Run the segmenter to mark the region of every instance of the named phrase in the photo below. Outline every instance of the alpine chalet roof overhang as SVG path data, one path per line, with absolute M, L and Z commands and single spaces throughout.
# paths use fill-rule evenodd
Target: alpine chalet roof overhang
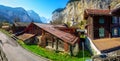
M 116 8 L 111 11 L 112 14 L 116 16 L 120 16 L 120 7 Z
M 35 36 L 35 34 L 31 34 L 25 33 L 16 37 L 24 41 L 34 36 Z
M 93 40 L 93 42 L 98 49 L 99 50 L 103 53 L 108 53 L 113 51 L 120 50 L 120 38 L 105 38 L 103 39 L 99 39 Z
M 69 33 L 67 33 L 63 31 L 59 30 L 55 28 L 54 29 L 54 25 L 44 24 L 36 23 L 32 23 L 34 24 L 43 30 L 51 34 L 60 39 L 69 44 L 74 45 L 77 41 L 78 39 L 79 38 Z
M 107 9 L 86 9 L 84 12 L 84 19 L 86 19 L 90 16 L 93 16 L 91 17 L 96 16 L 112 16 L 111 11 L 113 10 Z
M 86 9 L 85 11 L 87 15 L 111 15 L 111 10 L 107 9 Z
M 29 26 L 30 23 L 18 22 L 14 22 L 13 24 L 17 27 L 25 27 Z

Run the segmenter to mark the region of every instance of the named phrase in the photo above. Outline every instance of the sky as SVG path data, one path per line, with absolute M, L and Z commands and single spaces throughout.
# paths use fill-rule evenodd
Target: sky
M 22 7 L 26 10 L 34 10 L 37 14 L 38 12 L 39 16 L 42 16 L 48 18 L 46 19 L 51 19 L 52 13 L 55 9 L 60 8 L 64 8 L 66 5 L 68 1 L 69 0 L 0 0 L 0 5 L 3 5 L 13 7 Z

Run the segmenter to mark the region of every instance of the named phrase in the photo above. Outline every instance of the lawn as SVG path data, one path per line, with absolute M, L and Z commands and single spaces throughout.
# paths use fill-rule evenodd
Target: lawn
M 42 56 L 51 60 L 56 61 L 83 61 L 82 55 L 82 51 L 80 51 L 78 55 L 75 57 L 73 57 L 65 53 L 60 53 L 62 52 L 56 53 L 55 51 L 51 51 L 44 48 L 42 48 L 36 45 L 27 45 L 23 43 L 23 42 L 19 40 L 18 42 L 19 42 L 22 47 L 34 53 L 35 54 L 40 55 L 38 56 Z M 90 53 L 87 51 L 85 51 L 85 59 L 90 59 Z
M 58 52 L 57 54 L 55 51 L 51 51 L 44 48 L 42 48 L 36 45 L 29 45 L 23 44 L 25 43 L 20 40 L 18 40 L 18 42 L 21 46 L 29 51 L 30 51 L 35 54 L 39 56 L 41 56 L 49 59 L 53 61 L 84 61 L 82 57 L 82 51 L 80 51 L 78 55 L 75 57 L 68 55 L 69 54 Z M 90 59 L 90 55 L 91 56 L 89 52 L 87 51 L 85 51 L 85 60 L 88 59 Z M 10 36 L 11 34 L 10 33 L 4 30 L 0 29 L 0 31 L 1 31 L 10 37 L 12 36 Z

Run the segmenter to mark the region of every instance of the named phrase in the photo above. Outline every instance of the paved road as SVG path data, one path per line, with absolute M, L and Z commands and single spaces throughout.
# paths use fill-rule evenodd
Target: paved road
M 8 59 L 8 61 L 48 61 L 48 60 L 42 57 L 39 57 L 31 53 L 24 49 L 18 44 L 17 43 L 16 41 L 11 38 L 10 38 L 1 32 L 0 33 L 0 40 L 3 42 L 0 42 L 1 45 L 3 50 L 5 53 Z

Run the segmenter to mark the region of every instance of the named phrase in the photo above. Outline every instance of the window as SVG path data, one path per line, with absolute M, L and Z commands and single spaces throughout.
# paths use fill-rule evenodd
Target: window
M 118 29 L 116 28 L 112 28 L 112 36 L 117 36 L 118 34 Z
M 113 17 L 112 22 L 113 23 L 115 24 L 119 22 L 118 21 L 117 17 Z
M 65 50 L 64 49 L 64 42 L 60 40 L 59 39 L 58 47 L 59 45 L 59 49 Z
M 120 16 L 119 18 L 119 25 L 120 23 Z
M 104 28 L 99 28 L 99 37 L 104 37 L 105 36 L 104 32 Z
M 119 31 L 119 37 L 120 35 L 120 27 L 119 29 L 118 33 Z
M 100 18 L 99 21 L 100 24 L 103 24 L 104 22 L 104 18 Z

